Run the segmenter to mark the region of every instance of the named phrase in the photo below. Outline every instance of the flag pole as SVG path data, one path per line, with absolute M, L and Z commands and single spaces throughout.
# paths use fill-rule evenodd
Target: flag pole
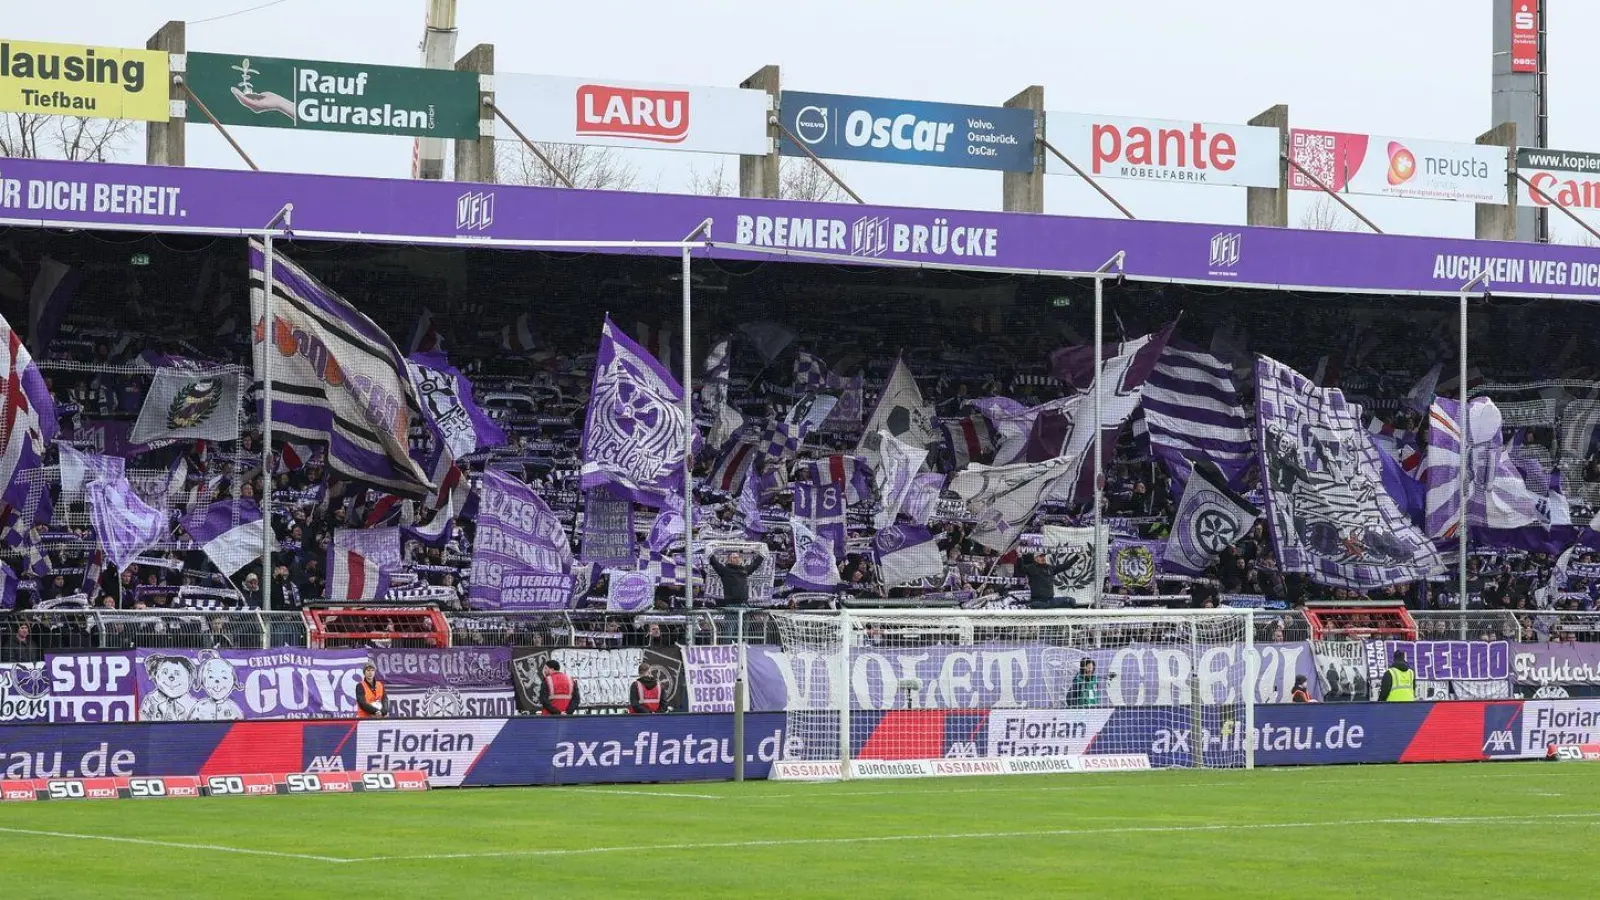
M 685 602 L 688 619 L 685 642 L 693 646 L 695 634 L 693 577 L 694 573 L 693 439 L 697 430 L 693 413 L 692 314 L 691 255 L 694 240 L 699 237 L 709 242 L 712 219 L 702 220 L 685 238 L 681 250 L 681 287 L 682 403 L 684 419 L 683 481 L 683 513 L 685 545 Z
M 286 203 L 265 226 L 262 233 L 264 254 L 263 267 L 263 317 L 264 329 L 260 354 L 260 376 L 262 383 L 262 445 L 261 450 L 263 486 L 258 502 L 261 510 L 263 529 L 261 570 L 262 610 L 272 611 L 272 551 L 273 545 L 271 452 L 273 432 L 273 394 L 270 370 L 273 326 L 274 260 L 274 239 L 279 227 L 287 235 L 291 226 L 293 203 Z
M 1105 279 L 1113 269 L 1121 276 L 1125 259 L 1125 251 L 1119 251 L 1096 270 L 1094 279 L 1093 374 L 1091 381 L 1093 409 L 1093 431 L 1092 435 L 1093 477 L 1092 487 L 1093 507 L 1092 524 L 1094 539 L 1094 569 L 1093 606 L 1098 607 L 1105 605 L 1103 595 L 1106 563 L 1102 529 L 1103 436 L 1102 419 L 1102 380 L 1103 352 L 1102 339 L 1104 299 L 1103 290 Z
M 1461 446 L 1458 479 L 1459 520 L 1457 572 L 1458 582 L 1458 609 L 1465 611 L 1468 605 L 1467 589 L 1468 579 L 1468 547 L 1470 536 L 1470 526 L 1468 514 L 1469 490 L 1468 468 L 1471 463 L 1470 456 L 1471 451 L 1468 373 L 1468 301 L 1470 292 L 1481 283 L 1486 294 L 1490 286 L 1487 271 L 1483 271 L 1464 284 L 1459 291 L 1458 390 L 1460 409 Z

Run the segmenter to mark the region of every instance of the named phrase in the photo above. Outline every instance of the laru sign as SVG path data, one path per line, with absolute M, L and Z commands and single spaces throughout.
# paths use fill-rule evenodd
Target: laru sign
M 478 75 L 453 71 L 191 52 L 186 59 L 190 87 L 220 123 L 232 125 L 447 138 L 475 138 L 479 135 Z M 205 115 L 191 101 L 189 119 L 193 123 L 206 124 Z
M 131 119 L 166 122 L 169 117 L 169 58 L 166 52 L 60 44 L 0 40 L 0 111 L 42 115 L 60 115 L 112 119 Z

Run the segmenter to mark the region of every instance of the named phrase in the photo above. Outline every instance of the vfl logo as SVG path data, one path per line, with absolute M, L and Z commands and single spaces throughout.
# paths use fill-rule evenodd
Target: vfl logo
M 888 217 L 865 217 L 855 221 L 851 228 L 850 255 L 879 257 L 889 250 L 887 234 L 889 222 Z
M 576 93 L 577 108 L 576 135 L 635 139 L 661 143 L 680 143 L 689 135 L 690 95 L 688 91 L 672 91 L 592 85 L 581 85 Z
M 468 192 L 460 196 L 457 201 L 457 210 L 456 231 L 485 231 L 493 224 L 495 197 L 494 192 Z
M 1242 241 L 1242 233 L 1224 233 L 1215 234 L 1211 239 L 1209 265 L 1214 268 L 1235 268 L 1240 261 Z

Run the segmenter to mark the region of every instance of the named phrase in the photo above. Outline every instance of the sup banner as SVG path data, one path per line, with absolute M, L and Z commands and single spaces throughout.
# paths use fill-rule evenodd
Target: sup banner
M 512 680 L 519 708 L 526 713 L 541 712 L 544 663 L 553 658 L 577 684 L 579 702 L 578 715 L 628 713 L 631 684 L 639 677 L 641 665 L 654 677 L 661 690 L 663 710 L 674 711 L 685 709 L 683 666 L 678 646 L 642 648 L 588 649 L 517 648 L 511 660 Z
M 479 76 L 473 72 L 275 58 L 253 55 L 190 52 L 187 57 L 187 85 L 222 124 L 342 132 L 465 139 L 479 137 Z M 191 101 L 188 114 L 192 121 L 205 122 L 205 117 Z M 162 85 L 163 109 L 167 89 Z

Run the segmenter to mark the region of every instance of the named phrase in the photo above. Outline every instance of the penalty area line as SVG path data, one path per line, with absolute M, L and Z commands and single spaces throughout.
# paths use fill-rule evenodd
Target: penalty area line
M 926 841 L 1117 835 L 1122 834 L 1161 834 L 1306 829 L 1332 827 L 1429 824 L 1436 825 L 1475 825 L 1500 822 L 1531 822 L 1600 819 L 1598 813 L 1583 813 L 1513 816 L 1406 817 L 1307 822 L 1145 826 L 993 832 L 965 832 L 818 838 L 804 838 L 688 843 L 626 845 L 579 848 L 563 848 L 378 856 L 340 862 L 379 862 L 457 860 L 520 857 L 541 858 L 629 853 L 842 845 Z
M 101 835 L 40 830 L 0 826 L 0 833 L 74 840 L 97 841 L 145 846 L 279 858 L 335 863 L 347 863 L 361 861 L 356 859 L 226 846 L 222 845 L 176 842 L 109 835 Z

